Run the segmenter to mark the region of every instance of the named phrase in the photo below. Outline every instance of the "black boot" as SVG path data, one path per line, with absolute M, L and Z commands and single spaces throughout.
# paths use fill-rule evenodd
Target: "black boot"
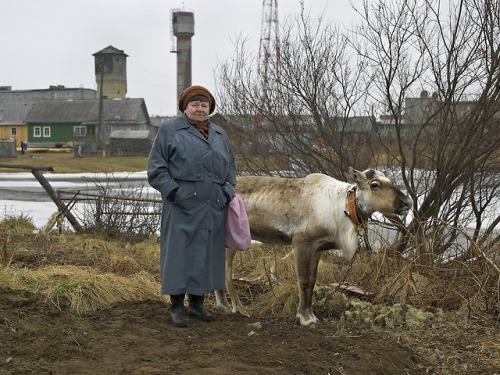
M 179 295 L 170 295 L 171 304 L 171 308 L 170 313 L 171 319 L 175 327 L 187 327 L 189 322 L 189 318 L 186 314 L 184 307 L 184 294 Z
M 213 319 L 213 315 L 207 310 L 203 307 L 204 299 L 204 295 L 198 296 L 200 295 L 189 295 L 189 300 L 188 315 L 196 319 L 207 322 L 211 321 Z

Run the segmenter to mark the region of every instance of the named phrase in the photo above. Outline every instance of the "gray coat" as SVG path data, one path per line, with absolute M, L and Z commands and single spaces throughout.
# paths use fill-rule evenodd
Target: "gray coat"
M 236 175 L 235 160 L 227 133 L 215 123 L 209 123 L 208 141 L 189 123 L 184 114 L 174 119 L 167 121 L 160 127 L 149 156 L 148 167 L 148 180 L 150 185 L 161 193 L 162 199 L 161 240 L 161 293 L 170 295 L 185 294 L 201 295 L 211 291 L 224 289 L 225 261 L 225 217 L 227 213 L 228 198 L 233 198 L 236 184 Z M 178 187 L 175 197 L 166 198 Z

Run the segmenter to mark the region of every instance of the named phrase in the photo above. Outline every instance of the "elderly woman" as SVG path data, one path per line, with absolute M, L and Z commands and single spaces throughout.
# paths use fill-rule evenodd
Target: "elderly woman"
M 212 314 L 203 306 L 205 293 L 224 289 L 225 261 L 225 218 L 229 201 L 233 198 L 236 181 L 235 160 L 227 134 L 221 127 L 209 121 L 208 116 L 215 110 L 215 99 L 207 89 L 201 86 L 191 86 L 181 93 L 179 99 L 179 109 L 183 114 L 162 124 L 150 152 L 148 166 L 148 180 L 150 185 L 161 193 L 163 205 L 161 224 L 161 293 L 170 295 L 171 305 L 170 315 L 175 327 L 186 327 L 189 323 L 189 316 L 204 321 L 212 321 Z M 189 294 L 189 303 L 187 313 L 184 307 L 185 294 Z

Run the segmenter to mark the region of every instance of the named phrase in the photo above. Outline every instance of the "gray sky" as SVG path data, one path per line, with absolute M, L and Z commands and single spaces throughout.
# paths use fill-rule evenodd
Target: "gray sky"
M 51 84 L 96 89 L 93 54 L 110 45 L 122 50 L 128 55 L 127 66 L 128 98 L 144 98 L 150 115 L 176 115 L 176 54 L 170 53 L 171 45 L 170 13 L 172 9 L 182 8 L 194 12 L 195 34 L 192 40 L 192 83 L 204 85 L 211 91 L 215 91 L 214 70 L 218 63 L 229 58 L 234 50 L 233 42 L 239 34 L 248 39 L 248 47 L 253 51 L 258 51 L 261 30 L 262 0 L 15 0 L 2 0 L 0 10 L 0 86 L 11 86 L 15 90 L 48 88 Z M 305 10 L 315 17 L 322 16 L 332 22 L 350 24 L 355 17 L 354 11 L 349 4 L 349 0 L 303 0 Z M 279 20 L 300 14 L 301 0 L 279 0 Z

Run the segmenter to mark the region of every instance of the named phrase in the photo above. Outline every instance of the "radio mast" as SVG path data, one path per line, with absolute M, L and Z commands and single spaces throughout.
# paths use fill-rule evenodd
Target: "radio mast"
M 279 37 L 278 28 L 279 24 L 278 17 L 278 0 L 263 0 L 263 5 L 261 27 L 261 33 L 259 51 L 258 71 L 261 78 L 264 90 L 268 88 L 269 80 L 269 68 L 271 64 L 276 68 L 279 66 Z

